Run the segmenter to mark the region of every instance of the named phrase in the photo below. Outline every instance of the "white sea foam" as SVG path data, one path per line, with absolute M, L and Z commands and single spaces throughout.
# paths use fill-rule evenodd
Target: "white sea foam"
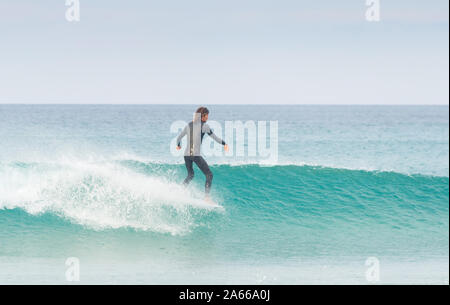
M 0 165 L 0 208 L 7 209 L 20 208 L 32 214 L 51 212 L 66 218 L 76 223 L 98 229 L 130 227 L 129 228 L 174 234 L 182 234 L 188 232 L 198 225 L 198 216 L 213 209 L 207 205 L 203 204 L 199 199 L 200 193 L 194 189 L 188 189 L 158 174 L 150 175 L 135 172 L 114 162 L 91 162 L 68 157 L 49 163 L 38 163 L 25 165 L 15 164 Z

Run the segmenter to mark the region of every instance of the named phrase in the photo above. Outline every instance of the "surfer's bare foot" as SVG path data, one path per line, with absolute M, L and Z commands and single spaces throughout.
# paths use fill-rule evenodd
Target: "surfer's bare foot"
M 207 197 L 206 195 L 204 200 L 209 203 L 212 204 L 214 204 L 213 200 L 208 196 Z

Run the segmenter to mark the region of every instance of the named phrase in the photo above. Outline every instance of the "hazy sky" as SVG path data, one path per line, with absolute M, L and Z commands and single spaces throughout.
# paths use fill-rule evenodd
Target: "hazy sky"
M 129 103 L 260 104 L 448 104 L 449 96 L 449 0 L 381 0 L 381 22 L 366 22 L 366 0 L 135 0 L 81 0 L 81 21 L 71 23 L 65 20 L 65 0 L 0 0 L 0 103 Z

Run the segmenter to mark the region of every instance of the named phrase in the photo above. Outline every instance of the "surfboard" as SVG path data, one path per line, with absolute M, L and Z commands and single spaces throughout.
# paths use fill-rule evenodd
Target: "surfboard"
M 222 206 L 215 202 L 211 200 L 206 200 L 204 199 L 200 201 L 202 207 L 214 209 L 224 209 L 223 206 Z
M 193 207 L 210 210 L 221 209 L 219 210 L 224 210 L 224 207 L 222 206 L 218 203 L 210 199 L 211 200 L 205 200 L 204 197 L 200 198 L 197 197 L 194 201 L 189 202 L 189 205 Z

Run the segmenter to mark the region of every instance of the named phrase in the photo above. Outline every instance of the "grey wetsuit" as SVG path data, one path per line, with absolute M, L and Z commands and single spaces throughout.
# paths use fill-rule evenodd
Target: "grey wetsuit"
M 212 182 L 213 176 L 212 172 L 211 172 L 207 163 L 201 155 L 201 145 L 204 135 L 207 134 L 220 144 L 225 145 L 226 143 L 221 139 L 214 134 L 209 125 L 199 120 L 196 122 L 191 122 L 185 127 L 181 133 L 177 138 L 177 145 L 181 147 L 181 139 L 185 136 L 187 136 L 187 146 L 185 150 L 184 157 L 186 167 L 188 172 L 188 177 L 184 180 L 184 184 L 187 185 L 193 179 L 194 175 L 193 167 L 193 163 L 196 163 L 197 165 L 204 174 L 206 178 L 205 188 L 205 192 L 209 194 Z

